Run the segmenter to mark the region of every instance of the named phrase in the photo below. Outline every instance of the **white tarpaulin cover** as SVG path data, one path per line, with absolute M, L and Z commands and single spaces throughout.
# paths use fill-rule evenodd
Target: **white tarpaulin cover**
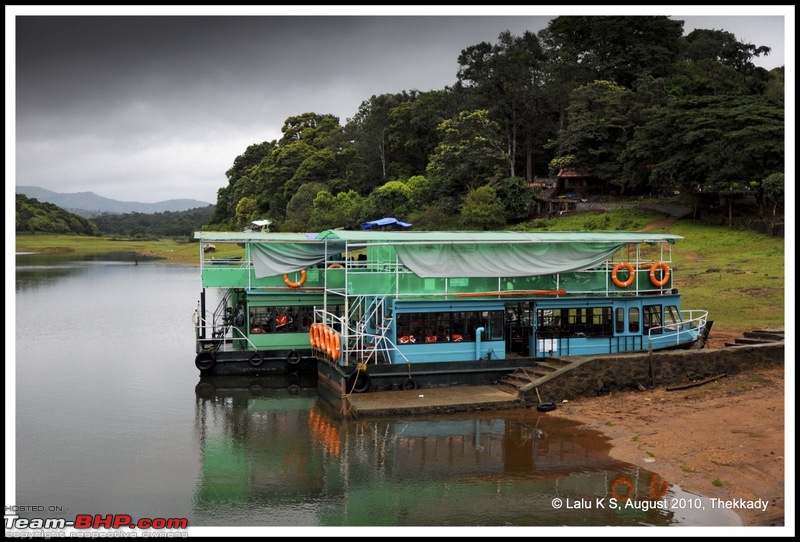
M 259 278 L 278 275 L 302 270 L 323 262 L 329 257 L 339 253 L 344 249 L 344 242 L 328 242 L 326 247 L 326 243 L 290 243 L 286 244 L 270 243 L 251 243 L 251 256 L 254 267 L 255 276 Z
M 488 245 L 466 244 L 444 245 L 399 245 L 395 247 L 400 262 L 417 275 L 423 278 L 438 277 L 513 277 L 546 275 L 579 271 L 597 266 L 611 257 L 622 245 L 618 243 L 572 243 L 568 244 L 492 244 Z

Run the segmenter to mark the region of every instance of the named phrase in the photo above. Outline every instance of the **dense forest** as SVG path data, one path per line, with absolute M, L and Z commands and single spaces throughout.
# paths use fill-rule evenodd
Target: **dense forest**
M 412 90 L 369 97 L 343 126 L 336 116 L 310 111 L 285 119 L 281 139 L 251 144 L 233 160 L 208 229 L 239 229 L 255 218 L 269 218 L 277 231 L 310 231 L 336 227 L 356 227 L 363 221 L 390 215 L 412 223 L 419 229 L 451 228 L 494 229 L 527 219 L 532 201 L 539 195 L 536 179 L 553 178 L 562 167 L 577 171 L 591 179 L 586 191 L 622 195 L 673 193 L 726 205 L 745 195 L 754 196 L 765 211 L 781 204 L 783 195 L 784 149 L 784 67 L 768 71 L 753 64 L 753 58 L 769 54 L 769 48 L 739 42 L 729 31 L 698 29 L 683 37 L 683 21 L 660 16 L 569 16 L 553 18 L 543 31 L 516 36 L 504 31 L 494 44 L 483 42 L 465 48 L 455 61 L 453 86 L 427 92 Z
M 105 213 L 94 218 L 88 219 L 69 212 L 51 203 L 42 202 L 18 193 L 16 197 L 16 233 L 72 234 L 98 236 L 101 235 L 114 235 L 128 237 L 192 237 L 193 232 L 199 230 L 208 223 L 216 208 L 212 205 L 183 211 L 169 211 L 157 213 L 129 213 L 117 214 Z
M 144 236 L 167 237 L 191 237 L 194 231 L 200 230 L 210 219 L 214 212 L 215 206 L 210 205 L 184 211 L 168 211 L 156 213 L 142 213 L 138 212 L 118 214 L 105 213 L 92 219 L 103 234 L 120 235 L 129 237 Z

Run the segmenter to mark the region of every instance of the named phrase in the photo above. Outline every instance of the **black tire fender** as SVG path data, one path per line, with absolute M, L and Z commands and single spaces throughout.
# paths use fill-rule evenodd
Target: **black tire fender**
M 202 371 L 206 371 L 211 369 L 215 363 L 215 359 L 214 354 L 210 352 L 205 351 L 196 355 L 195 364 L 198 369 Z
M 251 366 L 256 367 L 257 367 L 261 366 L 263 362 L 263 358 L 260 352 L 252 352 L 249 357 L 248 360 Z
M 417 388 L 417 384 L 415 380 L 411 377 L 409 376 L 404 379 L 401 384 L 401 389 L 406 390 L 416 390 Z
M 346 393 L 362 393 L 368 390 L 370 386 L 370 377 L 366 372 L 362 372 L 358 370 L 355 370 L 347 376 L 346 382 L 347 386 Z
M 291 366 L 295 366 L 299 364 L 301 360 L 301 354 L 296 350 L 291 350 L 287 356 L 287 363 Z

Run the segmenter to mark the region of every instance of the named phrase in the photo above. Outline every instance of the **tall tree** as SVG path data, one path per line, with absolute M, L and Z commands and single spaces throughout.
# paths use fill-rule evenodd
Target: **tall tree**
M 684 22 L 663 16 L 563 16 L 551 19 L 546 29 L 545 40 L 551 50 L 556 49 L 560 58 L 565 61 L 570 60 L 583 66 L 591 72 L 591 79 L 606 79 L 630 90 L 639 76 L 650 75 L 657 78 L 666 75 L 670 67 L 680 54 Z
M 632 131 L 623 97 L 629 92 L 622 87 L 609 81 L 598 80 L 574 90 L 570 99 L 568 127 L 559 133 L 556 155 L 560 157 L 572 156 L 571 165 L 601 180 L 606 187 L 609 183 L 619 184 L 622 167 L 620 156 Z
M 460 113 L 457 119 L 445 120 L 439 127 L 441 140 L 428 165 L 427 172 L 433 188 L 433 197 L 441 209 L 458 209 L 469 191 L 502 178 L 508 163 L 508 157 L 503 146 L 499 128 L 496 123 L 490 120 L 488 111 L 483 110 Z
M 458 59 L 459 66 L 458 77 L 460 84 L 474 93 L 478 107 L 489 110 L 491 117 L 499 124 L 505 135 L 507 153 L 509 157 L 508 176 L 516 176 L 517 158 L 520 153 L 524 157 L 525 177 L 532 181 L 534 167 L 533 158 L 533 146 L 544 141 L 539 122 L 548 115 L 544 109 L 543 90 L 546 79 L 543 69 L 544 53 L 537 35 L 527 31 L 520 37 L 513 36 L 508 30 L 500 34 L 497 44 L 493 45 L 483 42 L 463 50 Z
M 249 145 L 244 153 L 235 158 L 232 166 L 224 173 L 228 179 L 228 185 L 218 190 L 217 202 L 214 215 L 211 223 L 222 224 L 235 219 L 235 209 L 238 202 L 233 193 L 238 182 L 246 173 L 261 162 L 276 147 L 275 141 Z
M 406 178 L 418 175 L 424 175 L 430 157 L 439 141 L 438 125 L 446 119 L 455 117 L 460 110 L 461 96 L 459 92 L 447 88 L 443 90 L 420 93 L 416 99 L 402 102 L 389 110 L 386 147 L 387 146 L 388 165 L 387 170 L 389 178 Z
M 404 103 L 410 103 L 416 100 L 417 93 L 411 93 L 374 95 L 367 101 L 362 102 L 356 115 L 348 121 L 348 132 L 355 142 L 355 146 L 359 153 L 364 165 L 363 178 L 358 189 L 365 194 L 386 182 L 390 175 L 390 158 L 388 150 L 389 140 L 390 113 L 392 109 Z
M 682 57 L 687 60 L 698 62 L 705 60 L 710 60 L 723 65 L 729 66 L 738 72 L 747 75 L 758 71 L 758 67 L 752 62 L 753 59 L 762 55 L 768 55 L 772 50 L 768 47 L 739 42 L 733 33 L 722 30 L 697 29 L 685 36 Z

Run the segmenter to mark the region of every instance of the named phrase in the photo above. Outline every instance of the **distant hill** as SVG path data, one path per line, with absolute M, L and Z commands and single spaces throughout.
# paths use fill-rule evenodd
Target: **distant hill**
M 136 212 L 149 214 L 154 213 L 183 211 L 212 205 L 211 203 L 192 199 L 177 199 L 167 200 L 155 203 L 127 202 L 106 198 L 91 192 L 65 193 L 59 193 L 33 186 L 16 186 L 16 193 L 25 195 L 29 198 L 34 198 L 41 202 L 51 203 L 70 212 L 86 218 L 93 218 L 103 213 L 119 214 Z

